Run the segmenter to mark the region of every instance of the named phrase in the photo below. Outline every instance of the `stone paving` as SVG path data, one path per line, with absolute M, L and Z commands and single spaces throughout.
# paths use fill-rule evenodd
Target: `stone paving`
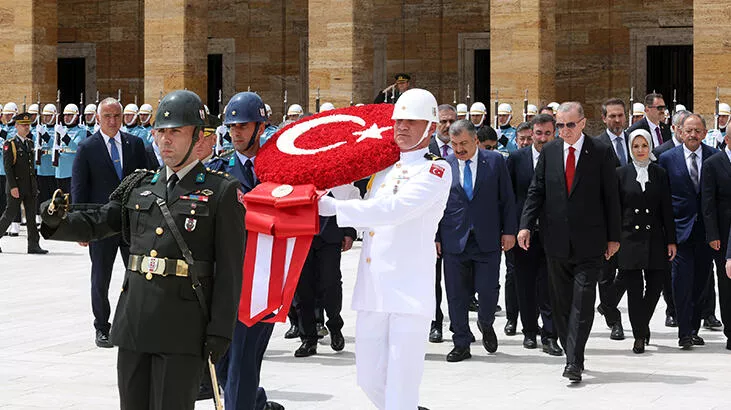
M 561 375 L 565 359 L 522 348 L 522 335 L 510 337 L 503 335 L 504 313 L 497 317 L 495 325 L 500 345 L 497 354 L 487 355 L 479 341 L 472 346 L 473 359 L 460 363 L 447 363 L 444 358 L 451 348 L 451 343 L 429 344 L 421 393 L 421 404 L 431 409 L 519 409 L 539 407 L 543 409 L 691 408 L 696 409 L 731 409 L 731 393 L 727 390 L 731 376 L 731 352 L 725 349 L 725 338 L 721 332 L 701 331 L 708 345 L 685 352 L 678 350 L 675 329 L 663 327 L 665 303 L 661 300 L 652 323 L 652 342 L 644 355 L 634 355 L 625 302 L 621 304 L 628 340 L 612 341 L 601 317 L 597 315 L 587 350 L 586 370 L 583 384 L 569 385 Z M 44 256 L 27 256 L 24 232 L 19 238 L 1 238 L 0 262 L 0 409 L 118 409 L 116 382 L 116 350 L 95 348 L 90 301 L 90 265 L 87 249 L 72 243 L 42 241 L 42 245 L 52 253 Z M 330 349 L 328 336 L 320 342 L 319 355 L 302 359 L 292 357 L 299 342 L 282 338 L 288 325 L 276 325 L 263 365 L 262 382 L 271 400 L 279 401 L 289 410 L 330 409 L 373 409 L 355 382 L 354 346 L 355 314 L 349 307 L 359 252 L 359 243 L 343 256 L 344 310 L 346 349 L 337 354 Z M 124 271 L 118 256 L 110 291 L 114 304 Z M 213 409 L 212 401 L 198 403 L 195 409 Z M 478 333 L 472 313 L 473 332 Z M 445 322 L 445 337 L 449 335 Z

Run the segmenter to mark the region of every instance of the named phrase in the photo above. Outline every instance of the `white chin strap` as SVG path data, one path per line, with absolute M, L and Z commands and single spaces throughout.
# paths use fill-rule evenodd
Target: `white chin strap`
M 504 126 L 508 124 L 509 124 L 512 119 L 512 115 L 513 114 L 509 115 L 507 120 L 503 123 L 498 124 L 501 126 Z
M 405 150 L 409 151 L 415 148 L 420 145 L 429 134 L 430 126 L 431 128 L 432 121 L 428 121 L 425 129 L 422 135 L 422 136 L 417 143 Z
M 125 120 L 125 125 L 127 126 L 131 126 L 136 122 L 138 115 L 139 114 L 135 114 L 133 118 L 130 122 L 126 122 Z
M 79 114 L 77 113 L 78 114 L 74 114 L 74 116 L 70 122 L 65 125 L 73 124 L 78 118 Z M 65 121 L 64 122 L 65 124 Z

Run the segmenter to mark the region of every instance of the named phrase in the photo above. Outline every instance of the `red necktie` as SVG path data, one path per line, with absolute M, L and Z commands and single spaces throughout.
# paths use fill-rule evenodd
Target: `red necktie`
M 567 155 L 565 171 L 565 176 L 567 191 L 570 194 L 573 181 L 575 173 L 575 148 L 570 145 L 568 155 Z

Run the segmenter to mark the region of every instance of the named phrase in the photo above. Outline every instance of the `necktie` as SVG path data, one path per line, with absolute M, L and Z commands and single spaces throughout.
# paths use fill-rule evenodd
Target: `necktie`
M 167 184 L 167 197 L 168 199 L 172 197 L 172 193 L 179 179 L 178 175 L 175 173 L 168 179 Z
M 697 156 L 695 152 L 692 152 L 690 155 L 691 164 L 690 169 L 690 176 L 696 191 L 697 193 L 699 189 L 699 170 L 698 165 L 696 161 Z
M 244 164 L 244 174 L 245 184 L 249 187 L 254 187 L 255 184 L 252 167 L 253 169 L 253 164 L 251 160 L 249 159 L 248 158 Z
M 464 175 L 463 188 L 469 200 L 473 199 L 473 190 L 472 173 L 470 165 L 472 160 L 465 161 Z
M 442 157 L 445 158 L 448 156 L 448 148 L 447 144 L 443 144 L 441 148 L 442 148 Z
M 655 132 L 657 140 L 656 140 L 655 144 L 656 147 L 662 144 L 662 139 L 659 125 L 658 127 L 655 128 Z
M 570 194 L 575 173 L 575 169 L 576 165 L 575 160 L 575 148 L 569 145 L 569 152 L 567 156 L 565 170 L 565 177 L 566 183 L 567 193 Z
M 627 159 L 625 150 L 624 145 L 624 141 L 622 137 L 617 137 L 614 141 L 615 145 L 615 149 L 621 165 L 623 166 L 627 164 Z
M 122 165 L 121 160 L 117 146 L 113 137 L 109 139 L 110 146 L 111 158 L 113 162 L 114 168 L 118 177 L 121 181 L 123 178 Z

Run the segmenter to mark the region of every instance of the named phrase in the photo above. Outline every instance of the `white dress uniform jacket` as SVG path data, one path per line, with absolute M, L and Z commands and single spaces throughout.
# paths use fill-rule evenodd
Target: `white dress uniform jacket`
M 452 180 L 450 168 L 445 161 L 428 158 L 428 148 L 402 153 L 397 163 L 375 175 L 368 195 L 365 200 L 336 201 L 336 213 L 339 225 L 365 228 L 364 239 L 351 308 L 358 311 L 411 314 L 431 318 L 435 310 L 434 288 L 435 284 L 434 262 L 436 258 L 435 235 L 446 206 Z

